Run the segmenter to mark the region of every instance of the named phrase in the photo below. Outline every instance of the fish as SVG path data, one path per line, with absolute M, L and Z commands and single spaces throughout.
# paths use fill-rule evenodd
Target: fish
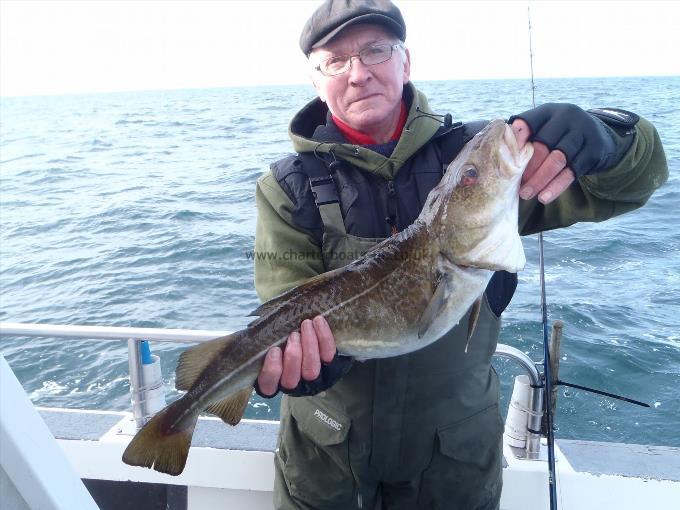
M 378 244 L 358 259 L 343 267 L 319 275 L 261 305 L 250 316 L 258 317 L 241 331 L 191 347 L 181 354 L 176 370 L 176 388 L 187 392 L 150 419 L 135 435 L 124 452 L 122 459 L 126 464 L 150 468 L 163 473 L 177 475 L 184 471 L 194 429 L 200 413 L 207 411 L 233 426 L 240 421 L 267 352 L 271 347 L 284 345 L 291 331 L 298 330 L 302 321 L 320 315 L 326 319 L 334 335 L 339 354 L 365 359 L 398 356 L 426 347 L 453 328 L 470 308 L 478 310 L 481 297 L 494 271 L 518 272 L 524 267 L 525 257 L 518 231 L 519 186 L 522 174 L 534 151 L 530 142 L 520 149 L 510 126 L 503 120 L 499 119 L 491 122 L 465 145 L 428 196 L 421 212 L 413 224 Z M 468 343 L 475 321 L 474 317 L 469 324 Z

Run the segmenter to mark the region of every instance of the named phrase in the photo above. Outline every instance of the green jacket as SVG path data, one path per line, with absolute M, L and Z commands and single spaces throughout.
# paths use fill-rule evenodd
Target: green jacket
M 667 180 L 668 172 L 665 156 L 658 134 L 653 125 L 641 118 L 636 127 L 637 135 L 627 154 L 617 166 L 595 175 L 584 176 L 547 207 L 535 200 L 520 201 L 519 222 L 520 233 L 524 235 L 562 227 L 583 221 L 602 221 L 642 206 L 657 188 Z M 273 255 L 255 259 L 255 287 L 260 298 L 265 301 L 325 271 L 320 248 L 310 232 L 294 225 L 291 213 L 294 205 L 269 171 L 258 180 L 256 188 L 256 200 L 258 211 L 255 248 L 256 253 Z M 401 165 L 430 139 L 440 125 L 437 121 L 418 112 L 432 113 L 423 94 L 410 85 L 414 96 L 403 133 L 392 155 L 388 158 L 362 147 L 346 144 L 334 147 L 336 156 L 364 170 L 389 178 L 398 172 Z M 315 127 L 326 119 L 315 112 L 324 111 L 321 101 L 316 99 L 303 108 L 292 120 L 289 131 L 296 152 L 327 151 L 331 148 L 310 139 Z M 289 251 L 310 255 L 295 260 L 293 256 L 284 261 L 283 253 Z

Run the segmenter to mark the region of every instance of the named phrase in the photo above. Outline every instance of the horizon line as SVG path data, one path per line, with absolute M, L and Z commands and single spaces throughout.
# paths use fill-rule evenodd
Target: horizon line
M 169 88 L 149 88 L 106 90 L 38 93 L 20 94 L 12 94 L 4 95 L 0 89 L 0 99 L 31 98 L 61 97 L 68 96 L 95 95 L 164 92 L 231 89 L 244 88 L 268 88 L 302 86 L 309 87 L 312 91 L 312 85 L 308 82 L 294 82 L 292 83 L 268 84 L 248 84 L 238 85 L 196 86 Z M 603 79 L 638 78 L 680 78 L 680 74 L 652 74 L 650 75 L 618 75 L 596 76 L 556 76 L 534 77 L 534 81 L 545 80 Z M 443 79 L 424 79 L 410 80 L 417 83 L 439 82 L 499 81 L 530 81 L 530 77 L 500 77 L 496 78 L 465 78 Z

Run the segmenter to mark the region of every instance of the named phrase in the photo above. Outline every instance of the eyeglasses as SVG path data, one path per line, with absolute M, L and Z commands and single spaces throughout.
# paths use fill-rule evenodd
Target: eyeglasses
M 363 64 L 369 66 L 376 65 L 388 61 L 392 56 L 394 48 L 401 47 L 401 43 L 391 45 L 387 44 L 376 44 L 363 49 L 358 54 L 337 56 L 331 57 L 320 62 L 314 69 L 326 76 L 336 76 L 344 73 L 351 69 L 352 59 L 358 57 Z

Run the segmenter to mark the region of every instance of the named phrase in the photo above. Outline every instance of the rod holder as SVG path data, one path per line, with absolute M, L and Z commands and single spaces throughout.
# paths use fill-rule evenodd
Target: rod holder
M 531 358 L 520 350 L 505 344 L 498 344 L 494 356 L 509 358 L 519 363 L 526 371 L 528 375 L 517 378 L 526 377 L 526 381 L 521 381 L 525 388 L 518 389 L 518 394 L 524 394 L 523 401 L 519 407 L 524 408 L 526 420 L 526 434 L 522 437 L 517 438 L 510 435 L 514 432 L 508 429 L 506 418 L 506 440 L 510 438 L 509 444 L 522 452 L 521 457 L 529 459 L 536 459 L 540 458 L 541 423 L 543 412 L 543 399 L 544 389 L 540 374 Z M 509 408 L 508 417 L 512 417 L 511 428 L 517 428 L 522 423 L 524 418 L 518 415 Z M 520 443 L 519 447 L 514 447 L 513 442 Z M 523 439 L 524 445 L 520 446 Z
M 128 355 L 132 412 L 137 428 L 141 428 L 153 415 L 165 407 L 166 403 L 163 388 L 163 384 L 159 357 L 151 353 L 147 342 L 134 339 L 128 339 Z

